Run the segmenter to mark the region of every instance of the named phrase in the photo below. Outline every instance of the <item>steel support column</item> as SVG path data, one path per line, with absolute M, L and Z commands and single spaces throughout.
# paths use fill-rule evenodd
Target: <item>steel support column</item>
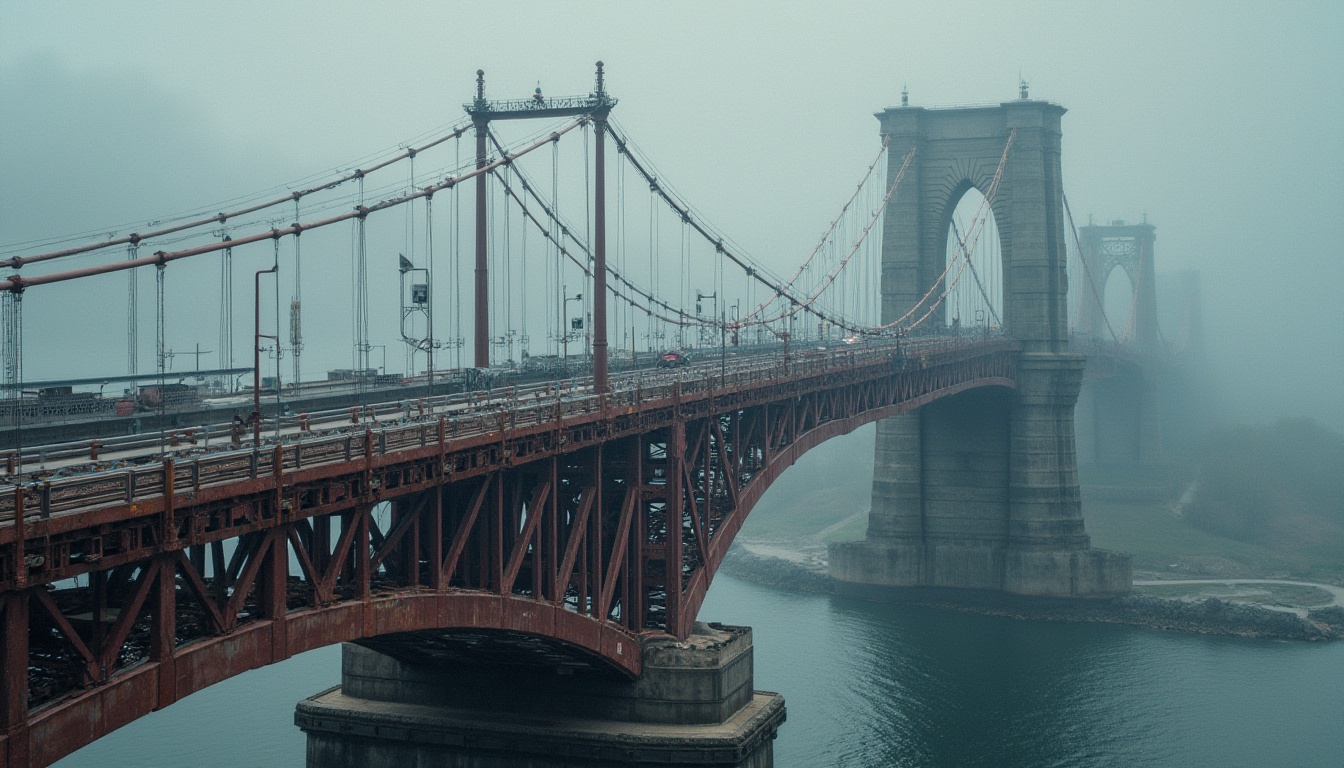
M 487 173 L 479 173 L 476 178 L 476 216 L 474 324 L 474 365 L 478 368 L 489 367 L 488 263 L 487 194 Z M 487 165 L 487 142 L 489 119 L 483 112 L 472 115 L 476 138 L 476 166 L 479 170 Z M 477 70 L 476 105 L 484 105 L 484 70 Z
M 474 331 L 474 367 L 485 368 L 489 366 L 490 339 L 488 306 L 489 298 L 488 265 L 487 173 L 482 173 L 476 176 L 476 221 L 474 305 L 475 318 Z M 488 119 L 477 118 L 474 123 L 476 133 L 477 169 L 487 166 L 487 151 Z M 478 83 L 479 88 L 483 88 L 483 84 Z
M 593 331 L 594 390 L 600 395 L 608 391 L 608 354 L 606 293 L 605 170 L 605 133 L 609 108 L 594 112 L 595 159 L 594 216 Z M 598 98 L 603 96 L 602 61 L 597 63 Z
M 29 663 L 29 593 L 26 589 L 7 593 L 0 602 L 0 628 L 4 634 L 0 647 L 0 671 L 3 675 L 3 692 L 0 696 L 0 724 L 4 728 L 6 766 L 26 766 L 28 762 L 28 736 L 27 732 L 29 685 L 28 679 Z

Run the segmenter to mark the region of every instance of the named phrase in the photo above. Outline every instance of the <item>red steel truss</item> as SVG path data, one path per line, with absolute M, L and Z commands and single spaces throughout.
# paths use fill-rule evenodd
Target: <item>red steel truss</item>
M 732 539 L 763 492 L 800 455 L 826 439 L 972 387 L 1015 385 L 1016 342 L 992 340 L 874 346 L 707 371 L 705 377 L 576 398 L 539 398 L 491 413 L 350 431 L 255 451 L 235 451 L 0 490 L 0 627 L 3 631 L 0 757 L 6 766 L 42 766 L 155 709 L 233 675 L 332 643 L 418 629 L 470 628 L 520 631 L 568 643 L 630 677 L 640 674 L 640 637 L 651 632 L 685 637 Z

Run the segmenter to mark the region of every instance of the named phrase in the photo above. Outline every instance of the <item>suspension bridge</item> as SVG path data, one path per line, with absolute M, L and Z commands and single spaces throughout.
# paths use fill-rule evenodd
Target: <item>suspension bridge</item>
M 231 676 L 325 645 L 357 640 L 401 659 L 510 657 L 636 686 L 663 667 L 652 650 L 697 636 L 696 613 L 734 536 L 772 481 L 814 445 L 878 421 L 877 477 L 867 540 L 832 549 L 832 572 L 842 588 L 957 587 L 1056 597 L 1106 596 L 1129 589 L 1128 558 L 1088 548 L 1078 495 L 1073 416 L 1085 362 L 1069 349 L 1066 231 L 1085 254 L 1064 205 L 1059 167 L 1061 106 L 1027 98 L 984 107 L 928 109 L 903 104 L 882 112 L 881 148 L 816 244 L 788 271 L 751 256 L 683 198 L 617 123 L 601 66 L 587 96 L 489 101 L 481 72 L 464 121 L 360 166 L 218 212 L 189 214 L 135 231 L 3 252 L 4 368 L 10 436 L 0 497 L 1 753 L 7 766 L 44 766 L 126 723 Z M 134 386 L 110 408 L 88 393 L 76 413 L 64 412 L 25 378 L 24 310 L 63 285 L 104 285 L 125 272 L 127 375 Z M 172 385 L 172 273 L 218 281 L 218 367 L 201 372 L 201 392 Z M 748 654 L 746 684 L 719 698 L 715 717 L 668 715 L 685 724 L 753 717 L 734 760 L 757 754 L 784 717 L 782 701 L 751 692 Z M 350 255 L 349 303 L 312 316 L 310 295 L 336 293 L 304 259 L 338 250 Z M 299 724 L 355 765 L 341 733 L 384 738 L 310 701 Z M 390 304 L 398 304 L 394 342 L 402 344 L 408 372 L 393 376 L 371 363 Z M 153 275 L 154 369 L 140 370 L 141 274 Z M 369 267 L 397 229 L 399 302 L 392 302 Z M 252 313 L 234 312 L 235 262 L 252 265 Z M 528 119 L 546 127 L 513 142 L 496 132 L 497 123 Z M 235 331 L 251 315 L 251 368 L 238 365 Z M 304 379 L 304 366 L 342 358 L 321 383 Z M 67 399 L 75 387 L 112 376 L 49 381 Z M 1102 306 L 1088 306 L 1089 334 L 1107 323 Z

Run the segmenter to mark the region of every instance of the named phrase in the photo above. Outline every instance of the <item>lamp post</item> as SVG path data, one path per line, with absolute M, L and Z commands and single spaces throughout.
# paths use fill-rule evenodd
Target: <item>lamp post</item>
M 563 314 L 566 322 L 566 327 L 562 328 L 563 334 L 562 338 L 564 363 L 563 366 L 564 376 L 568 379 L 568 342 L 571 335 L 571 329 L 569 328 L 570 318 L 568 314 L 568 303 L 572 301 L 582 301 L 582 293 L 579 293 L 572 297 L 565 296 L 564 301 L 564 310 Z M 567 286 L 562 286 L 562 295 L 567 292 Z
M 275 340 L 279 345 L 278 330 L 275 336 L 261 334 L 260 323 L 260 298 L 259 294 L 261 274 L 278 274 L 278 263 L 269 269 L 256 271 L 254 281 L 254 367 L 253 406 L 252 421 L 254 444 L 254 450 L 260 446 L 261 421 L 260 398 L 260 371 L 261 339 L 266 338 Z M 160 387 L 160 397 L 162 402 L 164 388 Z
M 401 326 L 400 330 L 402 338 L 412 349 L 412 364 L 415 351 L 424 351 L 427 356 L 427 379 L 429 394 L 433 395 L 434 374 L 433 367 L 433 350 L 435 346 L 432 325 L 432 286 L 427 268 L 416 267 L 404 255 L 399 254 L 401 314 Z M 414 338 L 408 335 L 406 329 L 406 321 L 415 312 L 426 316 L 426 337 L 422 339 Z M 411 283 L 411 307 L 406 305 L 406 275 L 416 272 L 424 273 L 425 283 Z

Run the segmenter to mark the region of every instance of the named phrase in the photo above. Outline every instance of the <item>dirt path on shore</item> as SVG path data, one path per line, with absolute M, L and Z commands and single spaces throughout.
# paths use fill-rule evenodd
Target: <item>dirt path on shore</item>
M 773 558 L 796 564 L 808 570 L 823 574 L 827 573 L 828 567 L 826 536 L 860 518 L 868 514 L 866 510 L 854 514 L 815 533 L 793 539 L 761 539 L 738 537 L 733 544 L 757 556 Z
M 1305 607 L 1258 603 L 1262 607 L 1295 613 L 1304 618 L 1310 610 L 1333 606 L 1344 606 L 1344 587 L 1321 583 L 1290 580 L 1241 578 L 1237 579 L 1134 580 L 1133 585 L 1137 587 L 1145 586 L 1186 585 L 1227 585 L 1252 584 L 1301 586 L 1319 589 L 1329 594 L 1333 601 L 1326 605 L 1313 606 L 1309 609 Z M 1235 597 L 1225 597 L 1228 601 L 1239 602 Z

